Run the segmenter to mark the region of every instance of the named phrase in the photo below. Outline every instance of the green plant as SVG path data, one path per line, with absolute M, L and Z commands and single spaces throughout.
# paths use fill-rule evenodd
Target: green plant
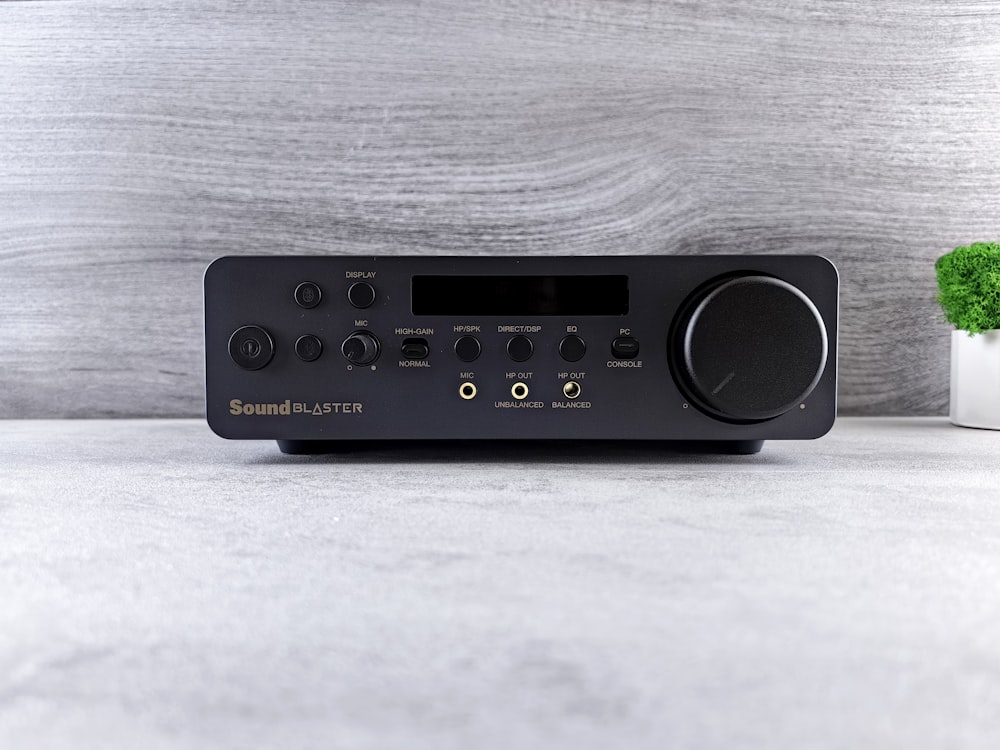
M 968 331 L 970 335 L 993 329 L 1000 329 L 1000 243 L 974 243 L 966 247 L 958 247 L 937 260 L 935 266 L 939 291 L 937 298 L 944 312 L 946 319 L 958 329 Z

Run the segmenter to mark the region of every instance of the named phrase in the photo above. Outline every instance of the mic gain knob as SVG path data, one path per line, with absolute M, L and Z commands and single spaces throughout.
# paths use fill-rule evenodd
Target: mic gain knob
M 826 365 L 828 346 L 826 327 L 817 308 L 803 292 L 785 281 L 770 276 L 747 274 L 720 279 L 699 290 L 682 308 L 674 324 L 671 345 L 671 360 L 675 376 L 686 395 L 699 408 L 715 417 L 732 422 L 754 422 L 774 418 L 799 405 L 817 385 Z
M 378 339 L 372 334 L 366 331 L 356 331 L 348 336 L 344 341 L 341 348 L 344 357 L 354 365 L 364 366 L 373 363 L 379 356 L 380 348 Z

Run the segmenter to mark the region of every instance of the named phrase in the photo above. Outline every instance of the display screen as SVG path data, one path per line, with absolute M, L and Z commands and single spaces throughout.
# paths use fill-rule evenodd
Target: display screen
M 412 276 L 412 311 L 414 315 L 438 315 L 461 316 L 485 315 L 496 316 L 556 316 L 623 315 L 629 312 L 628 276 L 622 275 L 526 276 Z

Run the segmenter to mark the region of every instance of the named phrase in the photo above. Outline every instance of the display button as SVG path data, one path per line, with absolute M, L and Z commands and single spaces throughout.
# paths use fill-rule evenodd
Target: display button
M 612 343 L 612 353 L 615 358 L 622 359 L 631 359 L 636 357 L 639 352 L 639 343 L 637 339 L 633 337 L 616 337 Z
M 312 282 L 303 282 L 298 285 L 294 292 L 294 297 L 295 301 L 300 307 L 308 309 L 316 307 L 321 302 L 322 294 L 320 287 L 316 284 Z
M 380 349 L 378 339 L 373 335 L 365 331 L 358 331 L 350 335 L 342 344 L 342 352 L 345 358 L 353 364 L 363 366 L 371 364 L 378 358 Z
M 586 345 L 583 339 L 576 335 L 571 334 L 564 337 L 559 343 L 558 350 L 561 357 L 568 362 L 576 362 L 583 358 L 586 351 Z
M 481 355 L 481 345 L 479 341 L 475 336 L 466 335 L 461 337 L 455 342 L 454 349 L 457 356 L 462 362 L 473 362 Z
M 352 306 L 356 308 L 362 309 L 370 307 L 375 302 L 376 294 L 374 287 L 367 282 L 357 282 L 350 287 L 348 293 L 348 298 Z
M 228 346 L 230 355 L 233 361 L 240 367 L 247 370 L 257 370 L 262 368 L 270 362 L 274 353 L 274 344 L 272 338 L 266 330 L 257 326 L 242 326 L 231 335 Z
M 511 338 L 507 344 L 507 351 L 509 358 L 516 362 L 523 362 L 529 360 L 533 353 L 533 345 L 531 339 L 525 336 L 519 335 Z
M 430 352 L 427 340 L 422 338 L 407 338 L 402 343 L 401 352 L 404 359 L 417 360 L 422 360 L 427 358 Z
M 306 362 L 311 362 L 316 360 L 321 356 L 323 348 L 322 342 L 317 336 L 310 334 L 302 336 L 296 340 L 294 347 L 296 355 L 302 360 Z

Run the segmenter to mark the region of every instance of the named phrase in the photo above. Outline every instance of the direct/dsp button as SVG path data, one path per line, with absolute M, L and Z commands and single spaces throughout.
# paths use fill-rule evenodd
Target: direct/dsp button
M 228 346 L 230 355 L 233 361 L 240 367 L 247 370 L 257 370 L 262 368 L 270 362 L 274 353 L 274 342 L 266 330 L 258 326 L 251 325 L 239 328 L 231 335 Z
M 566 361 L 571 362 L 576 362 L 583 358 L 586 351 L 586 344 L 582 338 L 576 335 L 571 334 L 564 337 L 560 342 L 558 346 L 559 355 Z
M 478 339 L 474 336 L 469 335 L 465 335 L 457 339 L 454 346 L 455 353 L 461 362 L 473 362 L 480 356 L 482 348 Z
M 295 343 L 294 348 L 296 354 L 302 361 L 309 362 L 315 361 L 321 356 L 323 349 L 322 341 L 316 336 L 309 333 L 298 338 Z
M 507 344 L 507 352 L 510 359 L 516 362 L 523 362 L 529 360 L 533 353 L 533 343 L 527 336 L 519 335 L 511 338 Z
M 622 359 L 631 359 L 636 357 L 639 352 L 639 343 L 636 338 L 628 336 L 624 336 L 615 338 L 612 343 L 612 353 L 615 358 Z
M 348 289 L 348 297 L 349 301 L 354 308 L 364 309 L 370 307 L 374 302 L 376 298 L 376 292 L 373 286 L 367 282 L 356 282 Z
M 295 288 L 294 295 L 295 302 L 302 308 L 309 309 L 316 307 L 321 302 L 322 294 L 320 287 L 316 284 L 312 282 L 302 282 Z

